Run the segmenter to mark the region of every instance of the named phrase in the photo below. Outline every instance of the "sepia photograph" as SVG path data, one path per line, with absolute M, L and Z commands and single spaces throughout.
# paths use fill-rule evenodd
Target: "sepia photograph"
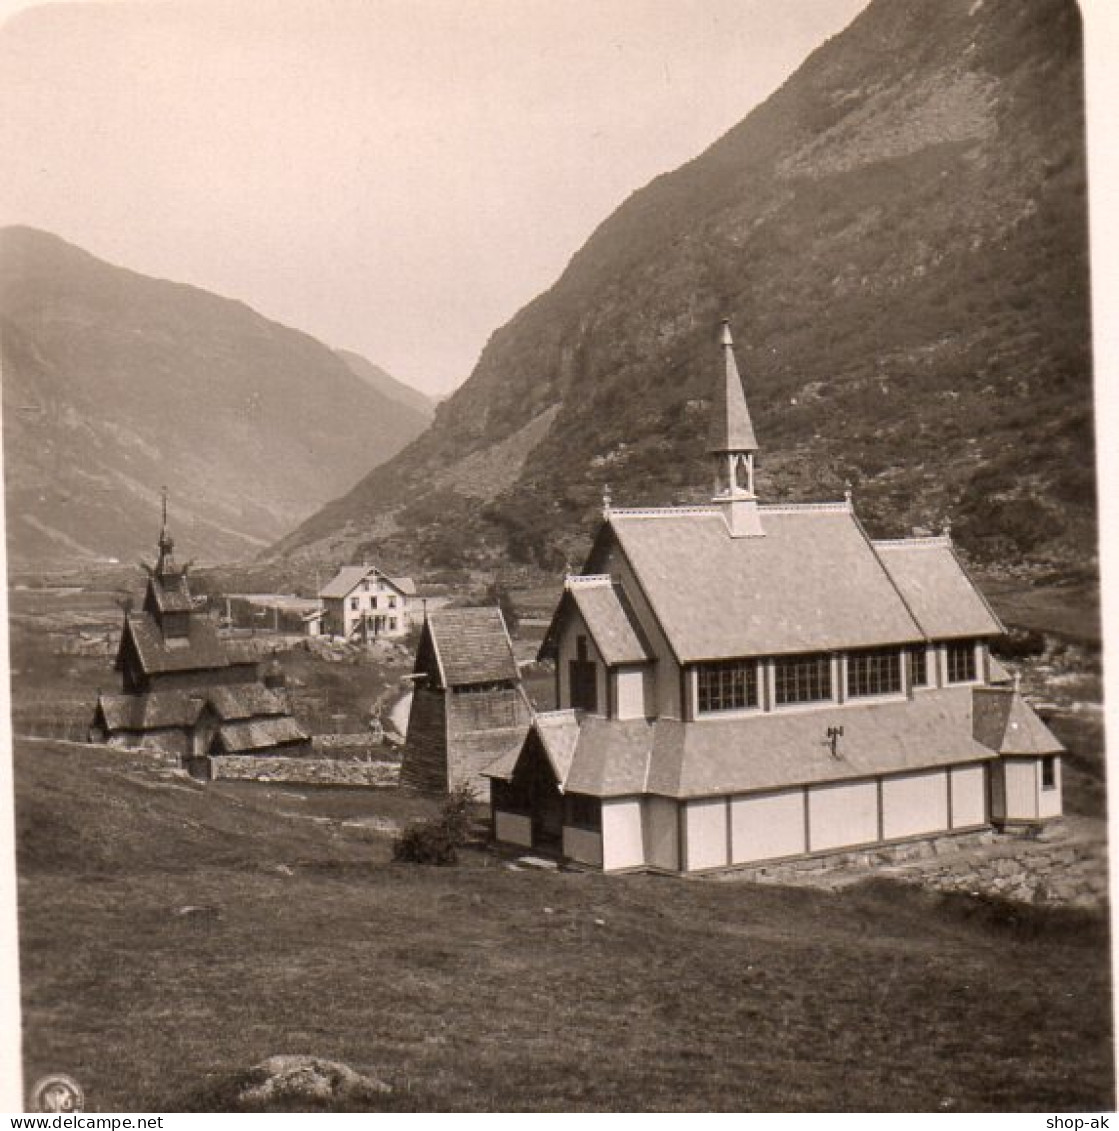
M 1094 191 L 1111 104 L 1090 96 L 1095 0 L 19 0 L 0 6 L 0 341 L 8 662 L 0 760 L 0 1010 L 7 1111 L 145 1113 L 1090 1113 L 1116 1110 L 1109 870 L 1101 507 L 1119 471 L 1104 405 L 1101 234 L 1116 225 Z

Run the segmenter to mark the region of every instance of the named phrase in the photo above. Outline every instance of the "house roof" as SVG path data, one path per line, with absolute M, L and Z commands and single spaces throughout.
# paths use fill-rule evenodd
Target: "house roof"
M 652 659 L 652 654 L 621 585 L 606 575 L 568 577 L 565 581 L 565 590 L 540 649 L 541 657 L 554 654 L 559 626 L 571 604 L 577 608 L 606 666 L 645 663 Z
M 639 511 L 613 510 L 600 538 L 616 537 L 679 661 L 688 662 L 737 656 L 791 653 L 874 646 L 923 640 L 926 635 L 913 617 L 847 503 L 759 508 L 764 537 L 732 538 L 722 515 L 716 508 L 704 507 Z
M 496 607 L 443 608 L 428 614 L 425 624 L 433 644 L 443 686 L 450 687 L 515 680 L 519 678 L 518 668 L 502 614 Z
M 1035 756 L 1061 753 L 1064 748 L 1014 687 L 999 687 L 975 688 L 974 732 L 977 739 L 1004 756 Z
M 216 737 L 216 742 L 221 752 L 227 754 L 248 754 L 275 747 L 310 741 L 307 732 L 289 715 L 228 724 L 222 725 Z
M 230 662 L 214 626 L 204 617 L 192 617 L 189 622 L 187 636 L 165 639 L 153 617 L 146 612 L 131 612 L 126 615 L 121 649 L 131 640 L 143 671 L 147 674 L 200 670 L 209 670 L 228 667 Z
M 968 576 L 952 548 L 949 537 L 874 542 L 873 547 L 915 618 L 930 638 L 972 637 L 1004 633 L 1004 627 Z
M 712 405 L 709 432 L 708 452 L 717 453 L 740 451 L 756 451 L 758 446 L 733 350 L 733 343 L 728 325 L 724 323 L 722 337 L 724 371 L 722 380 L 716 384 L 716 390 Z
M 161 729 L 191 727 L 196 722 L 203 707 L 203 700 L 199 695 L 184 691 L 157 691 L 142 695 L 101 695 L 98 699 L 98 710 L 106 728 L 111 732 L 142 732 Z
M 318 595 L 322 598 L 345 598 L 364 580 L 374 578 L 385 581 L 403 594 L 409 596 L 415 595 L 416 589 L 413 579 L 406 577 L 392 577 L 374 566 L 344 566 L 322 589 Z

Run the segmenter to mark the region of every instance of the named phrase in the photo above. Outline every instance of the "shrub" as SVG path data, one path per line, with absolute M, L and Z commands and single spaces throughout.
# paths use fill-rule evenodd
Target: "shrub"
M 474 790 L 469 784 L 462 784 L 453 789 L 445 799 L 438 817 L 412 825 L 396 837 L 393 843 L 393 857 L 395 861 L 424 864 L 451 865 L 457 862 L 457 851 L 468 839 L 470 823 L 470 807 L 475 801 Z

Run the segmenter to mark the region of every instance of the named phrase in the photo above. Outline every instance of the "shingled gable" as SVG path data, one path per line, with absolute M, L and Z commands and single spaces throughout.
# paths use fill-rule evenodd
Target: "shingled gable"
M 519 677 L 518 668 L 503 616 L 497 607 L 445 608 L 434 611 L 426 618 L 424 631 L 433 648 L 441 686 L 450 688 L 489 683 L 517 681 Z
M 684 663 L 752 655 L 771 655 L 924 641 L 925 636 L 846 503 L 761 507 L 765 538 L 733 538 L 715 508 L 668 508 L 661 510 L 611 510 L 587 569 L 597 570 L 611 541 L 620 548 L 679 660 Z
M 1005 629 L 968 575 L 953 549 L 950 537 L 943 537 L 874 541 L 873 547 L 921 628 L 929 638 L 977 637 L 1003 634 Z
M 133 612 L 126 615 L 116 666 L 119 671 L 124 664 L 126 655 L 131 651 L 145 675 L 220 669 L 229 667 L 231 662 L 224 649 L 215 627 L 208 621 L 200 617 L 191 617 L 186 635 L 176 638 L 165 638 L 152 616 L 143 612 Z
M 652 653 L 622 587 L 607 575 L 573 576 L 565 579 L 565 589 L 539 650 L 539 659 L 554 658 L 558 644 L 558 635 L 565 620 L 573 608 L 580 614 L 605 664 L 610 667 L 621 665 L 648 663 L 652 658 Z
M 1065 750 L 1061 744 L 1023 699 L 1017 687 L 1000 687 L 976 688 L 973 724 L 975 739 L 1001 755 L 1012 756 L 1042 756 L 1061 753 Z

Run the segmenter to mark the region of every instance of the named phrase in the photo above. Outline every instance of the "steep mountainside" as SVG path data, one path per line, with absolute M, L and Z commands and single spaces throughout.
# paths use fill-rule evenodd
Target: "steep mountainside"
M 268 321 L 244 305 L 195 288 L 145 277 L 103 262 L 49 234 L 22 227 L 0 231 L 0 326 L 3 342 L 3 407 L 8 550 L 13 567 L 46 567 L 100 558 L 128 559 L 153 552 L 161 484 L 170 487 L 175 531 L 184 557 L 244 558 L 280 536 L 421 432 L 428 417 L 360 381 L 334 352 L 309 336 Z
M 848 29 L 815 52 L 783 88 L 698 158 L 636 193 L 597 230 L 555 285 L 494 334 L 469 381 L 437 411 L 433 429 L 278 545 L 280 554 L 337 555 L 389 545 L 424 562 L 486 562 L 506 551 L 552 568 L 583 551 L 607 480 L 617 506 L 705 499 L 710 487 L 703 452 L 720 317 L 731 318 L 762 452 L 758 491 L 768 501 L 839 498 L 848 479 L 870 531 L 885 536 L 951 521 L 961 545 L 980 560 L 1092 571 L 1096 547 L 1080 24 L 1074 0 L 876 0 Z
M 363 356 L 352 351 L 340 349 L 335 351 L 342 359 L 354 374 L 389 399 L 408 406 L 429 421 L 434 414 L 435 403 L 418 390 L 396 379 L 381 367 L 371 362 Z

